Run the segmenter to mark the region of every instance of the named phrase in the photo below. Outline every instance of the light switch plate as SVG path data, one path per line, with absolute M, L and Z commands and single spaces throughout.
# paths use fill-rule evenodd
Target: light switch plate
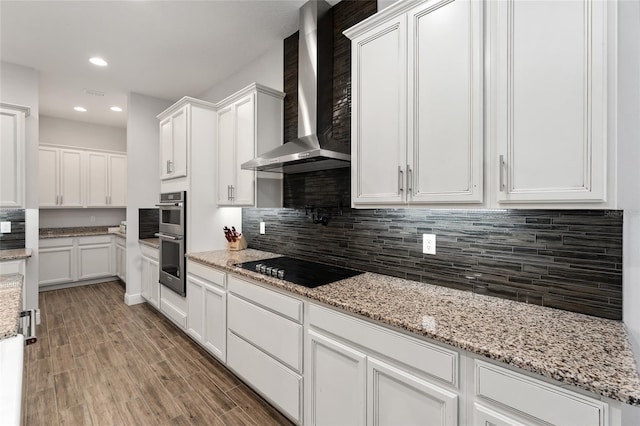
M 2 221 L 4 222 L 0 222 L 0 233 L 11 233 L 11 222 L 9 221 Z
M 265 234 L 266 232 L 266 227 L 265 222 L 260 222 L 260 234 Z
M 424 254 L 428 254 L 435 255 L 436 253 L 436 235 L 434 234 L 423 234 L 423 252 Z

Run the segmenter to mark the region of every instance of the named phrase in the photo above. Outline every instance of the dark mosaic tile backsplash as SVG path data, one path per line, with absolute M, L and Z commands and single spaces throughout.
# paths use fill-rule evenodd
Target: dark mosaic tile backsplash
M 301 209 L 243 209 L 243 232 L 252 248 L 378 273 L 509 299 L 619 320 L 622 315 L 622 211 L 590 210 L 436 210 L 386 209 L 364 210 L 345 208 L 341 216 L 339 207 L 319 209 L 319 214 L 330 218 L 327 226 L 313 223 L 313 211 Z M 422 255 L 422 233 L 437 234 L 437 255 Z M 259 221 L 266 221 L 267 234 L 259 235 Z
M 155 238 L 155 234 L 159 232 L 159 208 L 139 208 L 139 239 Z
M 11 221 L 11 233 L 4 234 L 0 233 L 0 250 L 11 249 L 18 249 L 25 248 L 25 211 L 22 209 L 0 209 L 0 221 Z

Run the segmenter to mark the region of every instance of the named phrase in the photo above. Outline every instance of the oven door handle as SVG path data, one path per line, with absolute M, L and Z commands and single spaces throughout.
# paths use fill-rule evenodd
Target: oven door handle
M 184 203 L 180 202 L 176 202 L 174 203 L 160 203 L 154 205 L 157 207 L 182 207 Z
M 184 238 L 181 236 L 175 236 L 162 233 L 156 233 L 155 236 L 158 236 L 156 237 L 172 240 L 181 240 Z

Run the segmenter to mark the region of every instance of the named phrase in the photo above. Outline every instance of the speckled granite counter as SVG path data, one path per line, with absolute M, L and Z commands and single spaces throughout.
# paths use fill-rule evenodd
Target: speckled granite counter
M 20 274 L 12 274 L 8 275 L 0 275 L 0 340 L 10 337 L 14 337 L 18 334 L 19 322 L 19 316 L 22 309 L 22 294 L 23 276 Z
M 153 248 L 158 249 L 160 245 L 160 241 L 159 238 L 150 238 L 148 239 L 141 239 L 140 238 L 139 243 L 142 244 L 149 246 Z
M 0 250 L 0 261 L 16 260 L 28 258 L 32 256 L 32 249 L 22 248 L 24 249 L 12 249 Z
M 240 252 L 220 251 L 187 254 L 187 258 L 209 266 L 219 267 L 290 292 L 430 338 L 452 346 L 502 362 L 633 405 L 640 405 L 640 382 L 626 331 L 620 322 L 534 305 L 530 305 L 372 273 L 368 273 L 316 288 L 311 289 L 235 267 L 233 264 L 281 256 L 276 254 L 248 249 Z M 427 326 L 423 326 L 424 316 L 428 317 Z
M 83 236 L 104 235 L 109 234 L 107 226 L 97 226 L 95 227 L 76 227 L 54 228 L 40 228 L 39 233 L 39 238 L 42 239 L 52 238 L 75 237 Z

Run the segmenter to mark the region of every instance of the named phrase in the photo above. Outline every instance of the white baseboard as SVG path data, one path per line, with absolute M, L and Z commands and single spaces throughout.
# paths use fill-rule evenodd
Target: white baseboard
M 118 277 L 112 276 L 114 277 L 109 277 L 93 279 L 74 282 L 60 283 L 61 284 L 43 285 L 39 286 L 39 292 L 68 288 L 102 283 L 114 281 L 118 281 Z
M 146 301 L 143 297 L 141 293 L 133 294 L 131 294 L 125 293 L 124 300 L 125 304 L 130 305 L 134 305 L 138 304 L 143 303 Z

